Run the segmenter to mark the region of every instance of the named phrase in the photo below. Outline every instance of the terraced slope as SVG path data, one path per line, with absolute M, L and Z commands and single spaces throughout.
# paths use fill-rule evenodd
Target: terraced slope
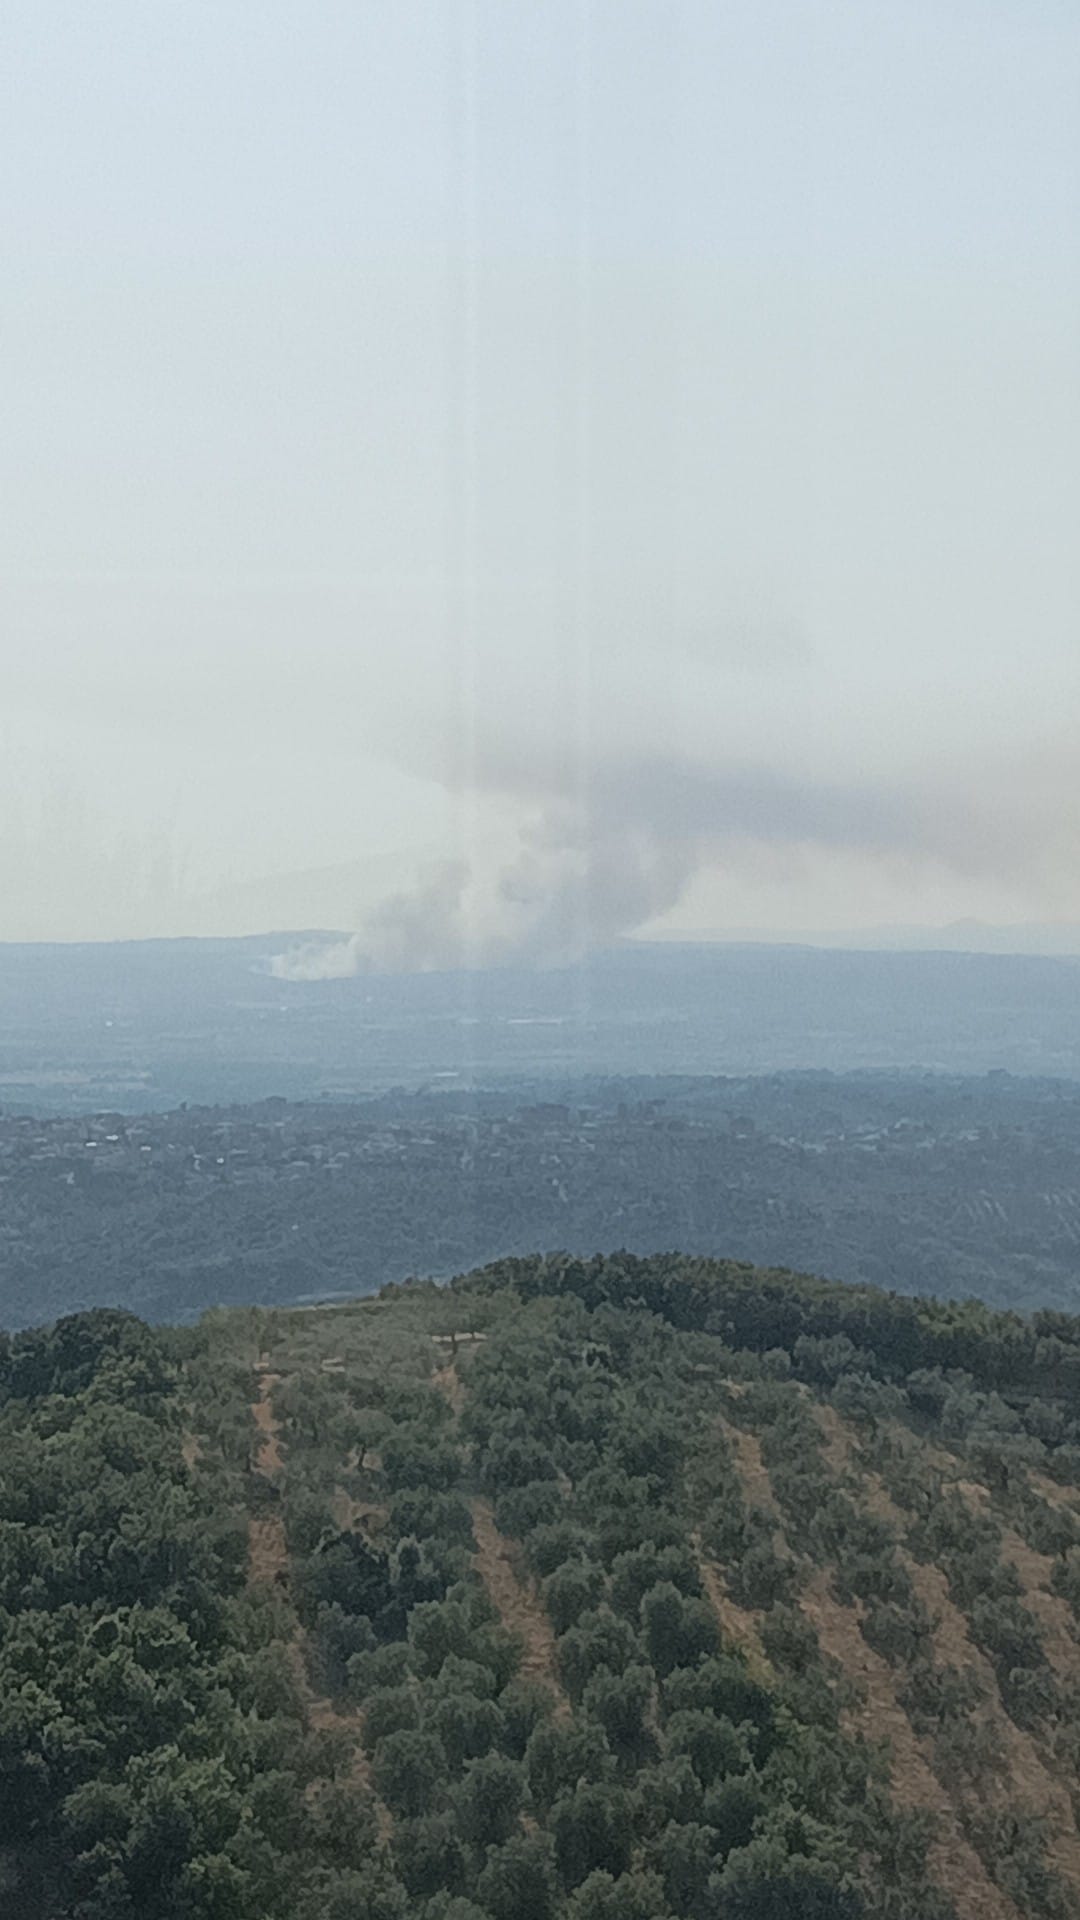
M 215 1637 L 208 1702 L 160 1744 L 200 1797 L 186 1865 L 151 1882 L 161 1920 L 1066 1920 L 1080 1913 L 1080 1462 L 1073 1322 L 1035 1328 L 965 1310 L 913 1319 L 912 1303 L 724 1270 L 711 1279 L 699 1264 L 547 1260 L 332 1309 L 220 1314 L 170 1346 L 155 1413 L 177 1484 L 196 1488 L 204 1531 L 245 1529 Z M 55 1809 L 0 1854 L 30 1920 L 111 1920 L 145 1872 L 140 1835 L 160 1792 L 124 1747 L 126 1703 L 95 1767 L 109 1794 L 60 1785 Z M 51 1447 L 57 1392 L 17 1399 L 17 1353 L 5 1421 L 18 1404 Z M 26 1627 L 0 1631 L 1 1679 L 26 1678 Z M 189 1635 L 207 1634 L 214 1610 L 201 1587 L 196 1602 L 177 1591 Z M 105 1600 L 90 1602 L 83 1638 L 113 1645 Z M 860 1345 L 828 1321 L 862 1316 Z M 1036 1340 L 1047 1388 L 1033 1391 Z M 26 1800 L 7 1795 L 9 1830 Z

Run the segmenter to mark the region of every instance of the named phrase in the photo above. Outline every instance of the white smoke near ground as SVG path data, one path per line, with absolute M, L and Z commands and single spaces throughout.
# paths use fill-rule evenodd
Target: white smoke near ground
M 365 918 L 362 928 L 348 938 L 327 943 L 308 942 L 274 957 L 270 968 L 275 977 L 299 983 L 348 978 L 367 971 L 383 973 L 436 971 L 463 965 L 466 955 L 463 903 L 470 872 L 465 861 L 447 861 L 427 867 L 412 886 L 387 895 Z

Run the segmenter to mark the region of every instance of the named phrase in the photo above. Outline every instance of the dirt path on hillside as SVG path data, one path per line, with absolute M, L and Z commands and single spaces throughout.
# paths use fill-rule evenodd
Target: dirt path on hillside
M 554 1697 L 556 1718 L 569 1717 L 569 1703 L 559 1680 L 553 1630 L 534 1579 L 518 1573 L 514 1548 L 499 1532 L 489 1498 L 475 1495 L 469 1502 L 475 1545 L 473 1564 L 505 1628 L 517 1638 L 523 1648 L 520 1676 L 543 1684 Z M 447 1354 L 445 1360 L 431 1375 L 432 1386 L 444 1395 L 457 1421 L 464 1409 L 465 1389 L 459 1370 L 458 1349 L 462 1343 L 482 1341 L 485 1335 L 471 1334 L 432 1335 L 433 1342 Z
M 724 1636 L 741 1650 L 751 1676 L 765 1684 L 775 1684 L 775 1676 L 763 1649 L 760 1634 L 761 1614 L 739 1606 L 731 1596 L 719 1567 L 707 1557 L 699 1534 L 695 1532 L 691 1538 L 704 1593 Z
M 544 1684 L 555 1697 L 557 1718 L 569 1717 L 569 1704 L 558 1677 L 554 1634 L 551 1623 L 532 1579 L 520 1579 L 512 1559 L 512 1549 L 496 1526 L 490 1501 L 479 1495 L 469 1502 L 476 1545 L 474 1565 L 506 1628 L 518 1638 L 524 1648 L 520 1676 Z
M 898 1697 L 893 1674 L 886 1661 L 868 1646 L 861 1632 L 858 1610 L 835 1601 L 823 1570 L 815 1568 L 800 1597 L 800 1608 L 814 1627 L 821 1650 L 862 1686 L 864 1697 L 859 1707 L 843 1716 L 848 1730 L 873 1742 L 888 1742 L 892 1798 L 901 1809 L 925 1809 L 934 1815 L 939 1830 L 927 1854 L 930 1878 L 952 1898 L 959 1920 L 1024 1920 L 1011 1900 L 997 1886 L 963 1831 L 959 1815 L 934 1772 L 928 1744 L 918 1737 Z M 756 1436 L 728 1428 L 745 1489 L 757 1504 L 779 1517 L 779 1510 Z M 846 1471 L 852 1459 L 847 1437 L 831 1408 L 825 1410 L 823 1452 L 834 1470 Z
M 1028 1477 L 1033 1487 L 1051 1506 L 1069 1511 L 1080 1517 L 1080 1502 L 1076 1489 L 1068 1485 L 1062 1485 L 1048 1475 L 1028 1467 Z
M 286 1651 L 309 1728 L 316 1731 L 334 1730 L 347 1735 L 353 1744 L 346 1779 L 372 1797 L 380 1838 L 387 1839 L 392 1830 L 392 1820 L 386 1807 L 374 1796 L 371 1766 L 362 1744 L 363 1718 L 361 1709 L 350 1707 L 342 1712 L 328 1696 L 320 1695 L 312 1688 L 305 1655 L 305 1636 L 299 1623 Z M 264 1582 L 287 1583 L 289 1558 L 284 1525 L 279 1513 L 249 1518 L 249 1580 L 254 1584 Z M 277 1481 L 286 1471 L 279 1426 L 273 1411 L 272 1390 L 283 1376 L 257 1365 L 258 1393 L 251 1410 L 261 1437 L 255 1463 L 257 1472 Z
M 1008 1787 L 1018 1790 L 1026 1803 L 1050 1814 L 1055 1829 L 1047 1839 L 1047 1858 L 1077 1895 L 1080 1912 L 1080 1839 L 1069 1780 L 1062 1778 L 1051 1754 L 1044 1757 L 1038 1741 L 1013 1721 L 1002 1703 L 993 1664 L 971 1637 L 967 1618 L 952 1599 L 947 1579 L 942 1569 L 917 1561 L 905 1545 L 908 1518 L 892 1497 L 879 1474 L 864 1459 L 856 1436 L 832 1407 L 818 1407 L 818 1417 L 829 1439 L 824 1450 L 831 1466 L 850 1473 L 858 1481 L 869 1509 L 892 1526 L 897 1537 L 897 1551 L 930 1618 L 935 1656 L 941 1664 L 974 1669 L 988 1697 L 990 1717 L 1002 1741 L 1008 1764 Z M 1025 1585 L 1025 1599 L 1043 1629 L 1043 1604 L 1049 1602 L 1049 1619 L 1042 1635 L 1048 1658 L 1058 1671 L 1076 1675 L 1078 1648 L 1057 1611 L 1065 1604 L 1041 1588 L 1048 1582 L 1052 1561 L 1031 1549 L 1010 1529 L 1003 1529 L 1003 1546 Z M 1009 1804 L 1009 1792 L 990 1782 L 979 1785 L 984 1798 L 1003 1808 Z
M 460 1416 L 464 1404 L 465 1390 L 459 1369 L 460 1351 L 473 1352 L 488 1336 L 475 1330 L 448 1334 L 431 1334 L 431 1340 L 438 1350 L 442 1362 L 431 1375 L 432 1384 L 447 1400 L 456 1417 Z
M 268 1477 L 283 1472 L 284 1462 L 280 1444 L 279 1427 L 274 1414 L 272 1402 L 273 1388 L 280 1383 L 281 1375 L 260 1365 L 256 1370 L 259 1386 L 258 1394 L 252 1405 L 252 1414 L 259 1432 L 259 1448 L 255 1462 L 257 1470 Z
M 735 1426 L 720 1415 L 718 1425 L 732 1449 L 742 1486 L 751 1504 L 757 1506 L 780 1522 L 780 1510 L 773 1491 L 767 1467 L 764 1463 L 760 1441 L 753 1431 Z
M 283 1522 L 278 1512 L 249 1516 L 248 1529 L 248 1577 L 251 1584 L 284 1583 L 287 1577 L 288 1553 Z M 277 1423 L 274 1415 L 271 1394 L 281 1376 L 259 1365 L 256 1370 L 258 1389 L 250 1410 L 259 1434 L 254 1461 L 255 1470 L 269 1479 L 278 1480 L 284 1466 Z
M 935 1774 L 924 1743 L 919 1739 L 897 1697 L 892 1673 L 884 1659 L 869 1648 L 862 1635 L 856 1609 L 839 1604 L 830 1593 L 825 1575 L 816 1568 L 801 1597 L 802 1609 L 815 1628 L 822 1651 L 834 1658 L 848 1675 L 860 1681 L 866 1693 L 862 1705 L 844 1717 L 850 1729 L 871 1741 L 887 1740 L 890 1749 L 892 1797 L 899 1808 L 930 1810 L 938 1820 L 938 1834 L 929 1850 L 931 1877 L 952 1899 L 960 1920 L 1021 1920 L 1014 1905 L 994 1882 L 963 1832 L 957 1814 Z
M 1016 1530 L 1009 1526 L 1002 1526 L 1003 1555 L 1014 1565 L 1021 1583 L 1023 1602 L 1036 1618 L 1047 1659 L 1060 1676 L 1080 1678 L 1080 1650 L 1073 1627 L 1072 1612 L 1066 1601 L 1052 1591 L 1053 1558 L 1030 1547 Z
M 253 1585 L 274 1583 L 283 1584 L 287 1578 L 288 1556 L 284 1527 L 280 1515 L 250 1516 L 248 1526 L 248 1580 Z

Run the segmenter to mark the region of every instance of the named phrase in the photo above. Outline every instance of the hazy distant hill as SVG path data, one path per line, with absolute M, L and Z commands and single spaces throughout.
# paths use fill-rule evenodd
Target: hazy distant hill
M 736 931 L 707 931 L 655 936 L 675 941 L 811 946 L 829 950 L 951 952 L 1058 957 L 1080 957 L 1080 922 L 1027 922 L 1000 924 L 968 918 L 933 926 L 893 923 L 855 929 L 794 929 L 782 931 L 747 928 Z
M 269 971 L 274 953 L 311 935 L 279 935 L 231 941 L 174 941 L 88 946 L 0 947 L 0 1105 L 23 1109 L 140 1111 L 191 1101 L 338 1095 L 431 1081 L 489 1084 L 508 1077 L 902 1067 L 1080 1076 L 1080 960 L 984 954 L 828 952 L 811 948 L 634 945 L 603 953 L 572 969 L 385 976 L 303 983 L 280 980 Z

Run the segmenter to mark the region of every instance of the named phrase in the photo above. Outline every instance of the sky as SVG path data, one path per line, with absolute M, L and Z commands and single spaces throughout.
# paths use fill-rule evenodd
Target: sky
M 86 939 L 338 927 L 327 970 L 564 953 L 625 933 L 1080 920 L 1080 114 L 1080 12 L 1060 0 L 547 0 L 539 8 L 489 0 L 258 0 L 7 0 L 0 21 L 3 430 L 0 439 L 0 939 Z

